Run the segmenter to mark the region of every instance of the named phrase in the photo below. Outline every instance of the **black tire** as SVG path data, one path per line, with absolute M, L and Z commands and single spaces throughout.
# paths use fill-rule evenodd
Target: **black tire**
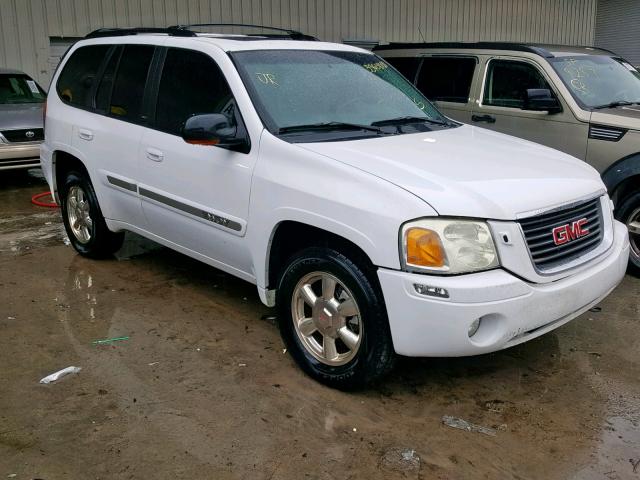
M 640 222 L 640 192 L 634 192 L 619 201 L 616 207 L 615 214 L 616 219 L 627 225 L 632 221 Z M 631 245 L 628 272 L 640 278 L 640 235 L 634 235 L 630 234 L 630 241 Z
M 290 258 L 281 276 L 277 292 L 277 301 L 279 328 L 286 347 L 299 366 L 311 377 L 331 387 L 346 390 L 350 390 L 363 387 L 381 378 L 393 368 L 395 357 L 384 300 L 374 272 L 365 273 L 366 270 L 344 255 L 329 248 L 311 247 L 301 251 Z M 302 342 L 294 325 L 293 299 L 296 287 L 301 280 L 313 272 L 327 273 L 338 280 L 353 296 L 359 308 L 360 333 L 362 337 L 358 347 L 353 349 L 355 356 L 343 365 L 328 365 L 318 360 Z
M 124 232 L 112 232 L 108 229 L 103 216 L 92 184 L 86 173 L 78 171 L 69 171 L 66 176 L 60 192 L 61 208 L 64 225 L 71 244 L 78 253 L 89 258 L 104 258 L 109 257 L 121 247 L 124 239 Z M 74 232 L 70 224 L 69 211 L 70 207 L 69 192 L 75 187 L 81 189 L 88 205 L 88 211 L 92 224 L 87 229 L 89 236 L 88 240 L 82 241 Z

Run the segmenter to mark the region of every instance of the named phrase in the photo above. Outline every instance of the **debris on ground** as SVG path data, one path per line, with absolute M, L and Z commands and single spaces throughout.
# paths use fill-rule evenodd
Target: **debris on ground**
M 601 312 L 602 308 L 598 306 L 596 306 L 589 309 L 589 312 L 593 312 L 596 313 Z
M 414 449 L 402 448 L 395 447 L 388 450 L 383 454 L 381 462 L 383 466 L 395 470 L 419 470 L 420 466 L 420 458 Z
M 129 340 L 130 336 L 124 336 L 120 337 L 115 337 L 106 339 L 96 340 L 92 342 L 92 344 L 97 345 L 109 344 L 113 342 L 120 341 Z
M 148 363 L 148 366 L 154 366 L 160 363 L 160 362 L 157 361 L 155 362 Z
M 54 382 L 67 375 L 72 374 L 78 373 L 81 369 L 81 367 L 71 366 L 53 373 L 41 379 L 39 383 L 44 384 L 48 384 Z
M 496 436 L 496 431 L 495 429 L 474 424 L 462 419 L 446 415 L 442 417 L 442 423 L 450 427 L 467 431 L 480 433 L 491 436 Z
M 634 461 L 633 459 L 629 459 L 630 464 L 631 463 L 633 471 L 633 473 L 638 473 L 640 465 L 640 459 Z
M 248 365 L 245 363 L 239 363 L 238 366 L 241 367 L 245 367 Z

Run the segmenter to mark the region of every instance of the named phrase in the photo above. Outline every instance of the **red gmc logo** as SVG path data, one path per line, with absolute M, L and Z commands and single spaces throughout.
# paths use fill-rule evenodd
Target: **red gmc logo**
M 555 245 L 562 245 L 581 237 L 585 236 L 589 234 L 589 230 L 583 227 L 588 221 L 586 217 L 568 224 L 556 227 L 552 231 Z

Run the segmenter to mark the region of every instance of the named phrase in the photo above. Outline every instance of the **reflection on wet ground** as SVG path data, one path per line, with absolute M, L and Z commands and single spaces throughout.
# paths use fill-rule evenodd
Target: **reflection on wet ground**
M 639 312 L 640 281 L 628 276 L 616 292 L 602 303 L 600 312 L 589 312 L 557 331 L 506 351 L 478 357 L 454 359 L 402 359 L 390 379 L 368 390 L 349 394 L 327 389 L 305 377 L 285 353 L 272 319 L 274 312 L 261 304 L 253 286 L 129 233 L 123 249 L 113 260 L 91 261 L 78 256 L 63 241 L 59 213 L 30 206 L 30 196 L 47 188 L 36 178 L 25 174 L 0 180 L 0 366 L 0 475 L 17 474 L 16 478 L 254 478 L 258 479 L 419 478 L 531 478 L 616 479 L 639 478 L 640 443 Z M 445 414 L 497 430 L 495 437 L 449 428 L 440 420 Z M 37 384 L 41 377 L 72 364 L 83 368 L 80 373 L 47 386 Z M 96 346 L 93 341 L 124 337 L 128 339 Z

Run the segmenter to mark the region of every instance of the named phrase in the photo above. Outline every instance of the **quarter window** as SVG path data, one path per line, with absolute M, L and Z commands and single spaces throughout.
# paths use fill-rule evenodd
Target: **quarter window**
M 433 101 L 442 101 L 458 103 L 467 103 L 468 101 L 475 68 L 477 62 L 475 58 L 465 57 L 425 57 L 415 86 L 429 99 Z
M 119 63 L 109 104 L 108 113 L 113 116 L 136 122 L 141 120 L 144 92 L 148 72 L 154 52 L 154 47 L 149 45 L 126 45 Z
M 69 59 L 65 65 L 59 77 L 56 87 L 57 92 L 62 100 L 72 105 L 88 108 L 91 108 L 91 95 L 93 86 L 99 69 L 110 47 L 109 45 L 96 45 L 78 48 Z
M 200 52 L 180 49 L 170 48 L 167 53 L 160 82 L 156 110 L 156 128 L 172 134 L 179 135 L 186 120 L 192 115 L 214 113 L 225 113 L 233 123 L 234 118 L 235 102 L 231 91 L 220 69 L 211 57 Z
M 526 97 L 526 93 L 527 89 L 551 89 L 549 85 L 539 71 L 533 66 L 527 63 L 515 61 L 501 60 L 492 60 L 489 64 L 485 82 L 483 104 L 488 105 L 517 108 L 523 108 Z

